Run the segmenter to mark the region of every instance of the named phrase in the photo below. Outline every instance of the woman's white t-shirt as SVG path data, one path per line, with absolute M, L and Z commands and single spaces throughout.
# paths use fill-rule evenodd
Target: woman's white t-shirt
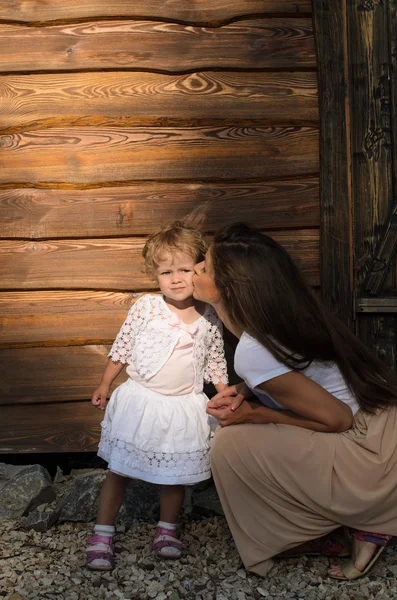
M 254 338 L 244 331 L 235 350 L 234 365 L 235 371 L 245 382 L 262 403 L 274 409 L 284 409 L 286 408 L 263 391 L 256 387 L 260 384 L 293 370 L 277 360 L 271 353 Z M 357 401 L 348 388 L 340 371 L 335 363 L 328 363 L 312 362 L 310 366 L 300 372 L 320 385 L 326 390 L 340 400 L 349 405 L 354 415 L 359 408 Z

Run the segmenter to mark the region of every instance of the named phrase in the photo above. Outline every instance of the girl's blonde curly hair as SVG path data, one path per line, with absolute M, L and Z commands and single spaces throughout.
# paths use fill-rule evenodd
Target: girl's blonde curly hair
M 166 225 L 154 231 L 148 238 L 142 251 L 146 273 L 151 277 L 156 279 L 156 269 L 159 263 L 168 254 L 173 254 L 177 252 L 182 252 L 192 256 L 196 263 L 201 262 L 204 258 L 208 248 L 206 240 L 198 229 L 187 227 L 180 221 L 175 221 L 174 223 Z

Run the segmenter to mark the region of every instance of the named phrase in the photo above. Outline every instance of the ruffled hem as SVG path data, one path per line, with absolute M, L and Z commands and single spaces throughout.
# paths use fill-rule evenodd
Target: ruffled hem
M 196 475 L 172 477 L 157 474 L 146 473 L 136 469 L 130 468 L 125 465 L 113 460 L 107 465 L 111 471 L 122 476 L 134 479 L 138 479 L 150 483 L 161 485 L 193 485 L 209 479 L 211 478 L 211 471 Z M 102 458 L 107 459 L 99 454 Z
M 153 483 L 164 484 L 192 484 L 211 478 L 209 454 L 208 449 L 198 451 L 179 453 L 171 453 L 151 451 L 146 451 L 138 448 L 131 443 L 118 439 L 112 439 L 103 433 L 97 455 L 108 462 L 109 467 L 112 471 L 125 476 L 136 478 Z

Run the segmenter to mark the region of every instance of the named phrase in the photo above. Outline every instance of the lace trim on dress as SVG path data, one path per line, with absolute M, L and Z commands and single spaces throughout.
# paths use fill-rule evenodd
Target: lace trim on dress
M 209 449 L 205 449 L 196 451 L 179 453 L 170 453 L 155 451 L 145 451 L 140 449 L 130 442 L 119 439 L 115 439 L 103 432 L 99 446 L 98 455 L 102 457 L 109 463 L 112 454 L 116 453 L 117 461 L 131 468 L 139 470 L 146 473 L 155 474 L 161 474 L 168 476 L 194 475 L 204 473 L 210 470 Z

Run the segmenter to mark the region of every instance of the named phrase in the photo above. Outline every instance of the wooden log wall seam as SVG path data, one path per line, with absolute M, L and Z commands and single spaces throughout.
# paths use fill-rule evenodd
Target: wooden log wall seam
M 143 274 L 140 254 L 147 234 L 161 223 L 188 216 L 210 235 L 222 225 L 238 220 L 251 221 L 281 242 L 301 266 L 311 286 L 319 287 L 318 117 L 316 64 L 310 0 L 200 0 L 196 2 L 144 0 L 94 0 L 38 3 L 33 0 L 0 0 L 0 378 L 3 384 L 0 452 L 95 451 L 102 414 L 92 409 L 89 399 L 106 361 L 108 347 L 139 292 L 153 289 L 155 284 Z
M 234 123 L 282 125 L 318 125 L 317 73 L 287 72 L 253 72 L 197 71 L 186 75 L 177 75 L 150 73 L 115 72 L 60 74 L 0 76 L 0 95 L 1 99 L 0 130 L 1 134 L 60 126 L 101 126 L 168 125 L 176 124 L 197 125 L 213 124 L 228 120 Z
M 193 218 L 195 214 L 206 217 L 206 229 L 214 231 L 228 222 L 239 221 L 249 218 L 252 223 L 265 223 L 268 230 L 285 229 L 286 221 L 290 228 L 319 227 L 318 195 L 318 177 L 304 177 L 300 179 L 274 180 L 270 182 L 219 183 L 182 183 L 152 182 L 92 189 L 43 189 L 25 188 L 0 190 L 0 220 L 3 238 L 45 239 L 56 238 L 80 238 L 122 236 L 147 236 L 159 223 L 176 220 L 183 215 Z
M 96 452 L 100 433 L 100 423 L 104 414 L 98 410 L 94 410 L 90 402 L 70 402 L 62 404 L 61 410 L 59 404 L 43 404 L 25 405 L 22 409 L 17 405 L 2 406 L 2 422 L 7 425 L 0 428 L 0 453 L 5 454 L 20 453 L 77 452 L 81 451 L 90 452 Z M 24 419 L 20 418 L 23 413 Z
M 0 281 L 3 290 L 72 289 L 128 290 L 135 291 L 154 289 L 153 281 L 145 274 L 141 260 L 144 238 L 127 238 L 105 239 L 94 239 L 32 241 L 0 241 L 0 252 L 2 256 L 0 267 Z M 272 231 L 272 237 L 281 243 L 302 265 L 303 272 L 311 285 L 319 285 L 318 250 L 318 231 L 314 230 Z
M 47 22 L 65 20 L 79 21 L 83 19 L 98 19 L 99 14 L 102 18 L 116 17 L 133 18 L 146 18 L 149 13 L 151 18 L 211 26 L 215 26 L 238 17 L 256 14 L 274 15 L 285 14 L 299 16 L 311 13 L 311 0 L 243 0 L 203 0 L 191 2 L 184 0 L 174 0 L 170 3 L 163 0 L 116 0 L 111 1 L 105 0 L 81 0 L 54 1 L 39 5 L 36 0 L 0 0 L 0 20 L 14 22 L 43 25 Z
M 264 19 L 239 21 L 217 28 L 186 26 L 174 23 L 143 21 L 118 21 L 77 23 L 41 28 L 34 28 L 22 26 L 2 25 L 0 32 L 0 72 L 70 71 L 115 69 L 163 72 L 184 72 L 220 68 L 249 70 L 290 68 L 292 63 L 296 68 L 316 68 L 311 19 L 283 18 Z

